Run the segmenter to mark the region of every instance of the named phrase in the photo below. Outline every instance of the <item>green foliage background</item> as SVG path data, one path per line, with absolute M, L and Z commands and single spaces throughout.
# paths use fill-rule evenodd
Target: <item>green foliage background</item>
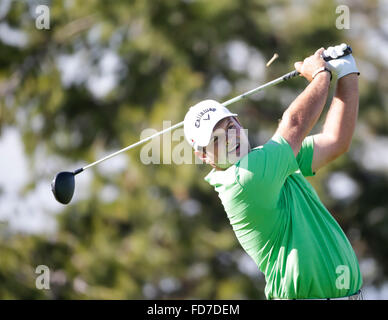
M 1 22 L 26 32 L 28 40 L 25 46 L 12 46 L 0 41 L 0 130 L 12 126 L 22 134 L 26 153 L 29 157 L 32 178 L 20 196 L 20 200 L 42 180 L 47 182 L 47 197 L 52 197 L 49 188 L 50 181 L 57 171 L 68 170 L 93 161 L 109 150 L 117 150 L 138 140 L 141 131 L 147 128 L 161 129 L 164 119 L 176 123 L 182 120 L 189 106 L 205 98 L 214 98 L 223 101 L 292 70 L 293 63 L 313 53 L 317 48 L 347 42 L 352 46 L 360 67 L 373 66 L 377 71 L 372 77 L 360 77 L 360 124 L 351 151 L 310 180 L 328 207 L 348 235 L 360 260 L 371 258 L 378 264 L 377 271 L 365 278 L 367 285 L 382 286 L 388 274 L 388 225 L 386 196 L 388 183 L 386 170 L 366 168 L 357 156 L 367 142 L 363 137 L 364 129 L 373 137 L 387 135 L 387 80 L 383 77 L 388 65 L 368 51 L 367 33 L 355 34 L 354 29 L 340 30 L 335 27 L 339 2 L 323 0 L 314 1 L 224 0 L 112 1 L 12 1 Z M 202 165 L 143 165 L 139 159 L 140 149 L 127 153 L 125 170 L 109 175 L 98 169 L 92 169 L 91 182 L 84 198 L 75 197 L 70 205 L 60 207 L 55 233 L 30 234 L 14 232 L 5 224 L 0 225 L 0 299 L 141 299 L 145 298 L 264 299 L 265 278 L 257 271 L 246 272 L 247 257 L 236 240 L 217 195 L 202 179 L 210 169 Z M 295 79 L 233 106 L 250 135 L 252 144 L 261 145 L 275 129 L 282 112 L 306 85 L 304 79 Z M 107 95 L 100 97 L 88 90 L 88 80 L 92 73 L 99 74 L 101 59 L 109 51 L 120 57 L 120 69 L 116 71 L 117 83 Z M 231 64 L 228 48 L 241 45 L 267 62 L 276 51 L 280 55 L 270 68 L 263 68 L 261 73 L 249 75 Z M 357 30 L 375 29 L 387 40 L 386 28 L 381 28 L 378 12 L 382 2 L 364 1 L 349 5 L 352 17 L 363 23 Z M 357 196 L 343 201 L 332 197 L 328 191 L 327 180 L 332 172 L 344 172 L 356 182 L 360 191 Z M 68 84 L 64 83 L 59 65 L 60 57 L 78 54 L 84 55 L 91 67 L 84 66 L 84 76 Z M 38 30 L 35 26 L 35 9 L 38 4 L 47 4 L 50 9 L 50 30 Z M 50 290 L 37 290 L 35 268 L 43 263 L 51 269 Z M 114 186 L 118 194 L 114 201 L 104 201 L 100 195 L 106 185 Z M 214 90 L 215 79 L 227 80 L 230 90 L 223 95 Z M 43 153 L 47 167 L 37 164 L 37 154 Z M 198 208 L 195 214 L 187 214 L 186 209 L 191 204 Z

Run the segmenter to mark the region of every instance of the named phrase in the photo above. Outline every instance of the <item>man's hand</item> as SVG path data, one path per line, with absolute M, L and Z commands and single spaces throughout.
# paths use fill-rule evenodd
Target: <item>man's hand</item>
M 322 53 L 324 52 L 324 48 L 320 48 L 311 56 L 307 58 L 302 62 L 296 62 L 294 65 L 296 70 L 310 82 L 312 81 L 313 77 L 317 70 L 324 67 L 328 68 L 327 61 L 326 63 L 322 57 Z
M 351 54 L 343 57 L 337 58 L 343 54 L 344 50 L 346 50 L 347 46 L 346 44 L 342 44 L 337 46 L 332 47 L 328 47 L 324 52 L 325 56 L 329 56 L 334 59 L 328 62 L 329 69 L 337 74 L 338 78 L 339 79 L 349 74 L 354 73 L 359 74 L 356 64 L 355 60 Z

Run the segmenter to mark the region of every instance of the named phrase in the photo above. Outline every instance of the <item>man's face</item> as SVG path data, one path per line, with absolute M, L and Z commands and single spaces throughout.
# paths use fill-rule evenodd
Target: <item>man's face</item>
M 220 170 L 226 169 L 250 152 L 250 147 L 247 135 L 237 118 L 233 117 L 228 117 L 219 121 L 213 130 L 213 133 L 209 145 L 205 148 L 204 152 L 196 151 L 196 155 L 198 156 L 207 163 Z

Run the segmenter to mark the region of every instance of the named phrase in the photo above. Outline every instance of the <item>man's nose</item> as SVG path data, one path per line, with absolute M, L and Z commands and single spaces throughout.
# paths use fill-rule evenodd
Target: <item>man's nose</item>
M 228 144 L 232 142 L 235 142 L 237 138 L 239 133 L 238 129 L 234 128 L 233 129 L 229 129 L 227 130 L 226 139 L 226 143 Z

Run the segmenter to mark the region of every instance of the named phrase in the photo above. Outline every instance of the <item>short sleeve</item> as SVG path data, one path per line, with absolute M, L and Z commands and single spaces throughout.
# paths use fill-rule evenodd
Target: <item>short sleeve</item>
M 239 182 L 246 192 L 252 197 L 259 199 L 268 205 L 273 206 L 276 202 L 279 196 L 280 191 L 288 176 L 298 170 L 298 165 L 292 149 L 286 140 L 282 136 L 277 134 L 263 146 L 254 149 L 236 165 L 236 175 Z
M 313 136 L 308 136 L 303 140 L 301 148 L 298 154 L 296 159 L 301 172 L 305 177 L 312 176 L 316 175 L 315 174 L 312 170 L 312 164 L 314 149 L 314 141 Z

